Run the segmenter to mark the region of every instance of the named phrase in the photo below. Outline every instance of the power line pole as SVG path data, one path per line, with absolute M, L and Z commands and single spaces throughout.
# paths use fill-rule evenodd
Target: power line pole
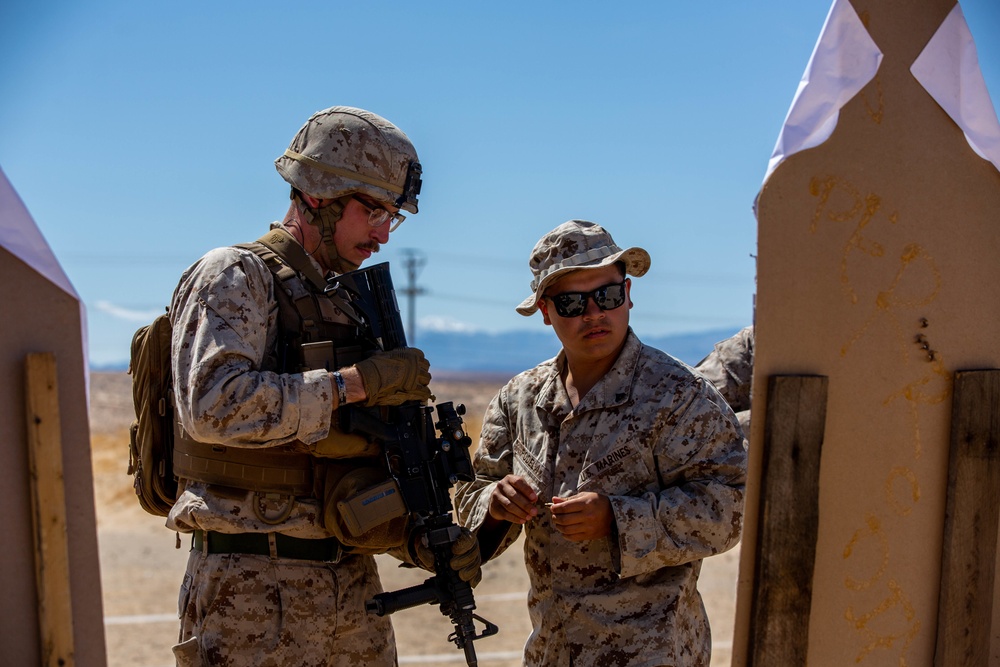
M 426 257 L 414 249 L 402 249 L 404 266 L 407 276 L 407 286 L 401 291 L 408 299 L 408 333 L 407 338 L 409 346 L 416 346 L 415 301 L 417 296 L 425 294 L 426 290 L 416 285 L 418 271 L 426 262 Z

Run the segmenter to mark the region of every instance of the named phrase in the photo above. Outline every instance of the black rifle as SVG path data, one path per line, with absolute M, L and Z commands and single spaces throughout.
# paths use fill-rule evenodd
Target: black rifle
M 462 417 L 466 408 L 447 402 L 436 405 L 438 421 L 433 423 L 433 408 L 414 401 L 395 407 L 368 409 L 349 406 L 341 410 L 341 426 L 344 431 L 362 433 L 381 444 L 389 471 L 397 483 L 410 516 L 434 556 L 434 575 L 421 584 L 397 591 L 380 593 L 366 603 L 366 611 L 382 616 L 423 604 L 439 604 L 441 612 L 452 620 L 454 631 L 448 638 L 464 651 L 467 664 L 471 667 L 478 665 L 473 641 L 496 634 L 499 627 L 473 613 L 476 607 L 472 587 L 451 568 L 452 546 L 461 536 L 461 528 L 453 520 L 453 506 L 450 490 L 458 481 L 475 480 L 469 449 L 472 441 L 465 432 Z M 369 334 L 382 350 L 406 347 L 405 336 L 387 262 L 339 276 L 336 282 L 354 296 L 354 302 L 370 329 Z M 478 635 L 474 620 L 480 621 L 485 627 Z

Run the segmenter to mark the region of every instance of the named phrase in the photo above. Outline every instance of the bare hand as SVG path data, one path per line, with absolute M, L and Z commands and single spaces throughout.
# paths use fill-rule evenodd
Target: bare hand
M 588 541 L 605 537 L 611 534 L 613 512 L 608 497 L 592 492 L 585 492 L 566 498 L 554 497 L 551 508 L 553 525 L 560 534 L 568 540 L 576 542 Z
M 507 475 L 497 483 L 490 497 L 488 512 L 493 519 L 514 523 L 523 524 L 538 514 L 538 510 L 535 504 L 538 498 L 537 494 L 522 477 L 514 475 Z

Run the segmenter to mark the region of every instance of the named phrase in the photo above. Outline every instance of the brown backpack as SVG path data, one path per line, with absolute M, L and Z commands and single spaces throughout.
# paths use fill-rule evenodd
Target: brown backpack
M 178 485 L 172 467 L 174 433 L 173 422 L 171 355 L 171 322 L 165 312 L 135 332 L 131 345 L 129 373 L 132 377 L 133 402 L 136 418 L 130 426 L 130 438 L 128 474 L 133 476 L 135 492 L 143 509 L 156 516 L 167 516 L 175 501 Z

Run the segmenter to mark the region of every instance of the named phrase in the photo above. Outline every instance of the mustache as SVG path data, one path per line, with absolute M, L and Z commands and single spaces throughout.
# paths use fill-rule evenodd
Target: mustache
M 364 243 L 357 246 L 358 248 L 369 251 L 373 253 L 378 253 L 381 247 L 379 243 L 375 241 L 371 241 Z

